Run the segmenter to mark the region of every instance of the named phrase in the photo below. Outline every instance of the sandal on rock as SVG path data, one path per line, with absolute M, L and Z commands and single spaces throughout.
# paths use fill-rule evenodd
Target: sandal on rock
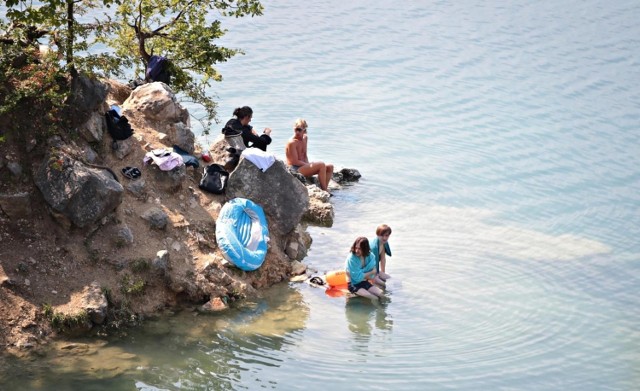
M 309 282 L 318 285 L 324 285 L 324 281 L 319 277 L 317 276 L 310 278 Z
M 128 178 L 133 180 L 138 179 L 141 175 L 139 168 L 133 167 L 128 166 L 122 169 L 122 171 L 123 175 Z

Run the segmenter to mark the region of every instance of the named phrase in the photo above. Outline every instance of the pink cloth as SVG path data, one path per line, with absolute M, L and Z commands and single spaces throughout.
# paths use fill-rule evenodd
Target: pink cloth
M 156 164 L 162 171 L 169 171 L 179 166 L 184 164 L 184 162 L 181 155 L 169 150 L 153 150 L 153 151 L 146 153 L 143 160 L 144 164 L 149 164 L 152 162 Z

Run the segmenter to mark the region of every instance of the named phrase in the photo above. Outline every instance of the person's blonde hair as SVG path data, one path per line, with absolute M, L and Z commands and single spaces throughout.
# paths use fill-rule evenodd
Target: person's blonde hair
M 294 126 L 294 128 L 302 128 L 302 129 L 306 130 L 308 126 L 306 120 L 301 118 L 299 118 L 295 121 Z

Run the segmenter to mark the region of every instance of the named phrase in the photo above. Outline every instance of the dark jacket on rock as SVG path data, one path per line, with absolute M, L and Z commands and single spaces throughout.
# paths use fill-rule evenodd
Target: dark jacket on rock
M 254 147 L 266 151 L 267 146 L 272 142 L 270 135 L 264 134 L 258 136 L 253 133 L 253 128 L 249 125 L 242 125 L 239 119 L 231 118 L 226 124 L 222 131 L 225 136 L 232 136 L 241 134 L 244 143 L 246 147 Z

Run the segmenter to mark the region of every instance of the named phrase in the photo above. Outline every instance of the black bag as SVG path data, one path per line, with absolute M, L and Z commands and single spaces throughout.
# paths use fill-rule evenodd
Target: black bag
M 229 173 L 224 170 L 223 166 L 216 164 L 212 164 L 204 168 L 204 173 L 199 185 L 200 189 L 216 194 L 223 194 L 226 187 L 226 185 L 229 175 Z
M 230 147 L 225 150 L 228 152 L 225 162 L 224 168 L 227 172 L 231 172 L 235 169 L 239 162 L 242 151 L 240 150 L 239 152 L 236 148 Z
M 107 111 L 105 115 L 106 116 L 107 128 L 111 136 L 115 140 L 124 140 L 128 138 L 133 134 L 133 130 L 130 125 L 127 118 L 124 116 L 120 116 L 116 110 L 112 109 Z

